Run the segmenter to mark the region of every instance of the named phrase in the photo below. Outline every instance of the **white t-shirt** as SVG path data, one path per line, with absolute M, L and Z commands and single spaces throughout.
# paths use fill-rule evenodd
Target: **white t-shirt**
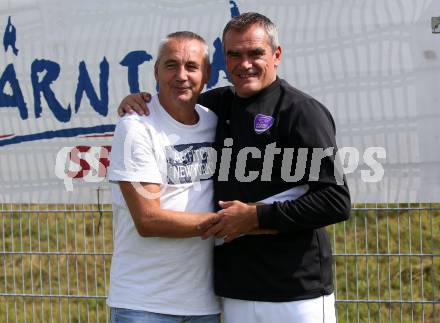
M 117 181 L 129 181 L 157 183 L 161 185 L 160 202 L 162 208 L 178 211 L 205 212 L 214 210 L 212 176 L 215 170 L 216 153 L 212 145 L 214 141 L 217 118 L 213 112 L 197 104 L 196 108 L 200 121 L 194 125 L 184 125 L 172 118 L 160 104 L 156 95 L 149 104 L 150 116 L 128 115 L 119 119 L 115 131 L 110 160 L 109 179 L 112 183 L 114 244 L 110 278 L 110 290 L 107 302 L 109 306 L 174 315 L 206 315 L 220 312 L 219 299 L 214 295 L 212 274 L 213 268 L 213 239 L 203 240 L 199 237 L 181 238 L 141 237 L 138 233 L 118 185 Z

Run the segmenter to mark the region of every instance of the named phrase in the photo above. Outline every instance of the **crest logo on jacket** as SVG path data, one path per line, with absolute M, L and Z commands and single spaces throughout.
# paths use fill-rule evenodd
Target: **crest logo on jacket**
M 255 116 L 254 123 L 254 129 L 257 134 L 260 134 L 266 131 L 272 126 L 274 122 L 274 118 L 272 116 L 268 116 L 263 114 L 258 114 Z

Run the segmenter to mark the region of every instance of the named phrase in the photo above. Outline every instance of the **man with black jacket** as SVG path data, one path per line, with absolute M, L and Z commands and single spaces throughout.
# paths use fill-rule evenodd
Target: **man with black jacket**
M 199 226 L 205 237 L 216 235 L 225 241 L 216 245 L 214 254 L 215 292 L 222 297 L 225 323 L 246 322 L 336 322 L 335 316 L 332 274 L 331 247 L 324 227 L 347 219 L 350 211 L 350 197 L 348 187 L 335 162 L 336 147 L 334 122 L 328 110 L 320 103 L 277 77 L 276 70 L 281 61 L 281 53 L 275 25 L 265 16 L 255 13 L 246 13 L 231 19 L 223 31 L 223 43 L 227 69 L 234 87 L 223 87 L 206 92 L 199 97 L 199 103 L 216 112 L 218 116 L 216 147 L 218 155 L 214 193 L 221 209 L 216 216 Z M 147 98 L 145 94 L 128 96 L 120 105 L 120 112 L 143 106 Z

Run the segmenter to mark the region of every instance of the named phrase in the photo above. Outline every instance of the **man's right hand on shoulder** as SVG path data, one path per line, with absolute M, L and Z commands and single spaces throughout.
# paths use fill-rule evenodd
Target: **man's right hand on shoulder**
M 137 93 L 131 94 L 125 97 L 121 102 L 117 110 L 119 116 L 123 116 L 126 113 L 130 114 L 134 112 L 138 113 L 140 115 L 148 115 L 149 111 L 147 105 L 151 100 L 151 94 L 144 92 Z

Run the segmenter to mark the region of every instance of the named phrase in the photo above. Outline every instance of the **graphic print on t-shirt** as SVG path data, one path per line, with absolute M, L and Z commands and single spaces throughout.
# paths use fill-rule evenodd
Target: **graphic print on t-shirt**
M 215 171 L 216 159 L 216 152 L 211 143 L 207 142 L 202 143 L 182 144 L 165 147 L 165 154 L 167 166 L 167 184 L 183 184 L 192 183 L 198 181 L 211 179 Z

